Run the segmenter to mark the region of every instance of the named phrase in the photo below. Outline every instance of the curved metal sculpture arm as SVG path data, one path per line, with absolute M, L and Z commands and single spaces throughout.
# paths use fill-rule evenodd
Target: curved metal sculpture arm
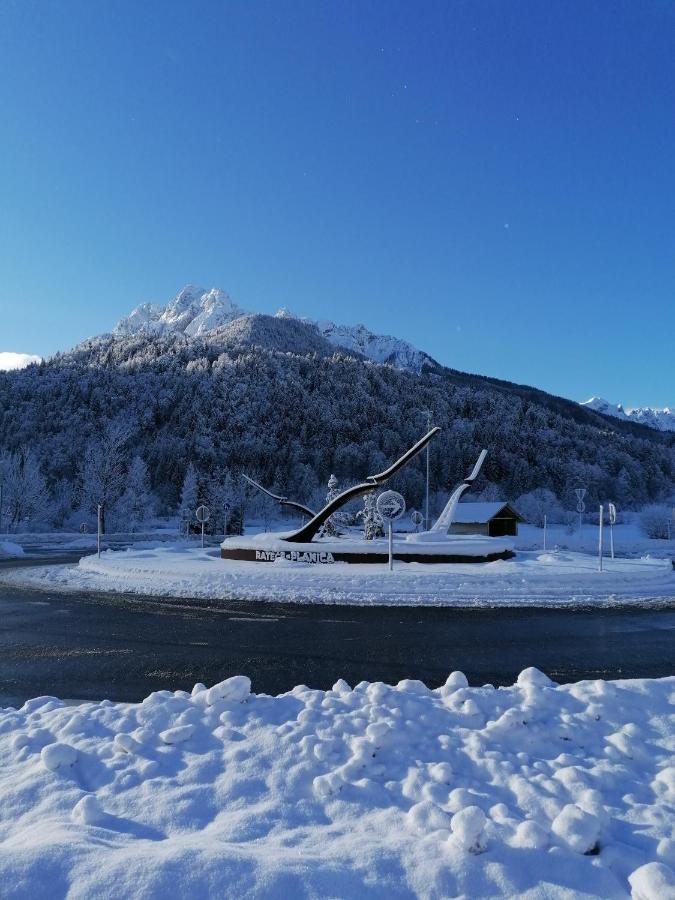
M 430 530 L 431 532 L 448 531 L 453 521 L 457 506 L 462 495 L 473 483 L 477 478 L 487 453 L 487 449 L 483 449 L 469 476 L 457 487 L 450 497 L 444 509 Z
M 315 516 L 315 512 L 302 504 L 274 494 L 248 476 L 244 474 L 242 476 L 248 483 L 262 492 L 283 506 L 287 506 L 297 510 L 310 519 Z
M 376 475 L 368 476 L 366 482 L 350 487 L 332 500 L 307 523 L 299 530 L 285 539 L 290 542 L 306 543 L 311 541 L 315 536 L 320 528 L 332 514 L 350 500 L 356 497 L 371 491 L 387 480 L 399 470 L 427 445 L 432 438 L 441 431 L 440 427 L 434 427 L 420 440 L 393 464 L 387 469 Z

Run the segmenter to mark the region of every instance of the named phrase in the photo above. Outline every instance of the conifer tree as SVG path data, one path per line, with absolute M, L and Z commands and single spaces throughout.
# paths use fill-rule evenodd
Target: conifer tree
M 198 504 L 198 499 L 199 485 L 197 473 L 193 464 L 189 463 L 184 478 L 178 510 L 180 532 L 189 534 L 189 528 L 190 524 L 194 519 L 195 511 Z

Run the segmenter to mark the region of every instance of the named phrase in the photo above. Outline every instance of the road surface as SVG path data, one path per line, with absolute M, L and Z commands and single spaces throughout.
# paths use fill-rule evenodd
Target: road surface
M 661 609 L 478 609 L 355 607 L 174 599 L 114 594 L 60 593 L 0 584 L 0 705 L 15 705 L 31 697 L 48 694 L 73 699 L 139 700 L 155 689 L 189 689 L 198 681 L 210 684 L 236 673 L 249 674 L 256 692 L 279 693 L 300 683 L 327 689 L 341 676 L 353 685 L 361 680 L 395 682 L 404 677 L 423 679 L 429 686 L 439 686 L 453 669 L 463 670 L 472 684 L 510 684 L 524 667 L 535 665 L 559 682 L 588 678 L 656 677 L 675 674 L 675 604 Z M 45 558 L 1 563 L 0 572 L 11 565 L 45 564 Z M 50 562 L 75 561 L 80 554 L 52 554 Z

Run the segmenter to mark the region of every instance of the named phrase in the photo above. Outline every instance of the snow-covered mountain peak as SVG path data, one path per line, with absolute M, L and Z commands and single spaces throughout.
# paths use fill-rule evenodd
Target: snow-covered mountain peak
M 246 311 L 237 306 L 225 292 L 217 288 L 207 290 L 194 285 L 187 285 L 165 306 L 148 303 L 142 303 L 116 325 L 113 334 L 120 335 L 181 333 L 191 336 L 203 335 L 220 327 L 246 314 Z
M 615 404 L 599 397 L 591 397 L 590 399 L 581 403 L 580 405 L 598 412 L 624 420 L 639 423 L 663 431 L 675 431 L 675 408 L 671 407 L 657 408 L 646 407 L 626 408 L 621 404 Z
M 234 303 L 224 291 L 214 288 L 207 290 L 195 285 L 187 285 L 165 306 L 149 303 L 142 303 L 116 325 L 113 333 L 118 336 L 129 336 L 141 334 L 157 334 L 180 333 L 190 336 L 204 336 L 249 314 Z M 375 362 L 418 373 L 426 366 L 438 367 L 433 359 L 407 342 L 391 336 L 375 334 L 363 325 L 349 326 L 339 325 L 327 320 L 318 321 L 294 315 L 288 308 L 282 307 L 276 314 L 276 318 L 294 321 L 313 328 L 331 345 L 357 353 Z

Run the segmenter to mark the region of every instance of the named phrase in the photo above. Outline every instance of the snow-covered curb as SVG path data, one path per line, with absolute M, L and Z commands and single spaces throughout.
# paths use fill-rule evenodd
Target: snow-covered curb
M 378 565 L 315 565 L 278 560 L 272 564 L 220 560 L 216 551 L 164 546 L 148 550 L 105 551 L 100 558 L 87 556 L 76 566 L 50 566 L 2 571 L 0 580 L 52 589 L 132 592 L 149 595 L 215 599 L 236 599 L 371 605 L 454 606 L 547 606 L 640 604 L 671 602 L 675 599 L 675 574 L 669 561 L 649 559 L 631 560 L 627 559 L 605 560 L 605 572 L 598 572 L 596 558 L 572 552 L 544 553 L 519 553 L 515 560 L 480 564 L 431 566 L 419 563 L 397 564 L 393 573 Z
M 139 705 L 104 702 L 73 707 L 49 697 L 29 701 L 19 710 L 0 710 L 0 881 L 4 898 L 170 897 L 473 897 L 628 897 L 665 900 L 675 892 L 673 822 L 675 811 L 675 678 L 557 685 L 531 668 L 511 688 L 468 687 L 462 673 L 453 673 L 442 687 L 432 691 L 420 682 L 337 684 L 328 692 L 301 687 L 278 697 L 251 694 L 249 679 L 239 675 L 211 688 L 154 693 Z
M 0 559 L 9 559 L 24 557 L 24 550 L 19 544 L 4 540 L 0 542 Z

